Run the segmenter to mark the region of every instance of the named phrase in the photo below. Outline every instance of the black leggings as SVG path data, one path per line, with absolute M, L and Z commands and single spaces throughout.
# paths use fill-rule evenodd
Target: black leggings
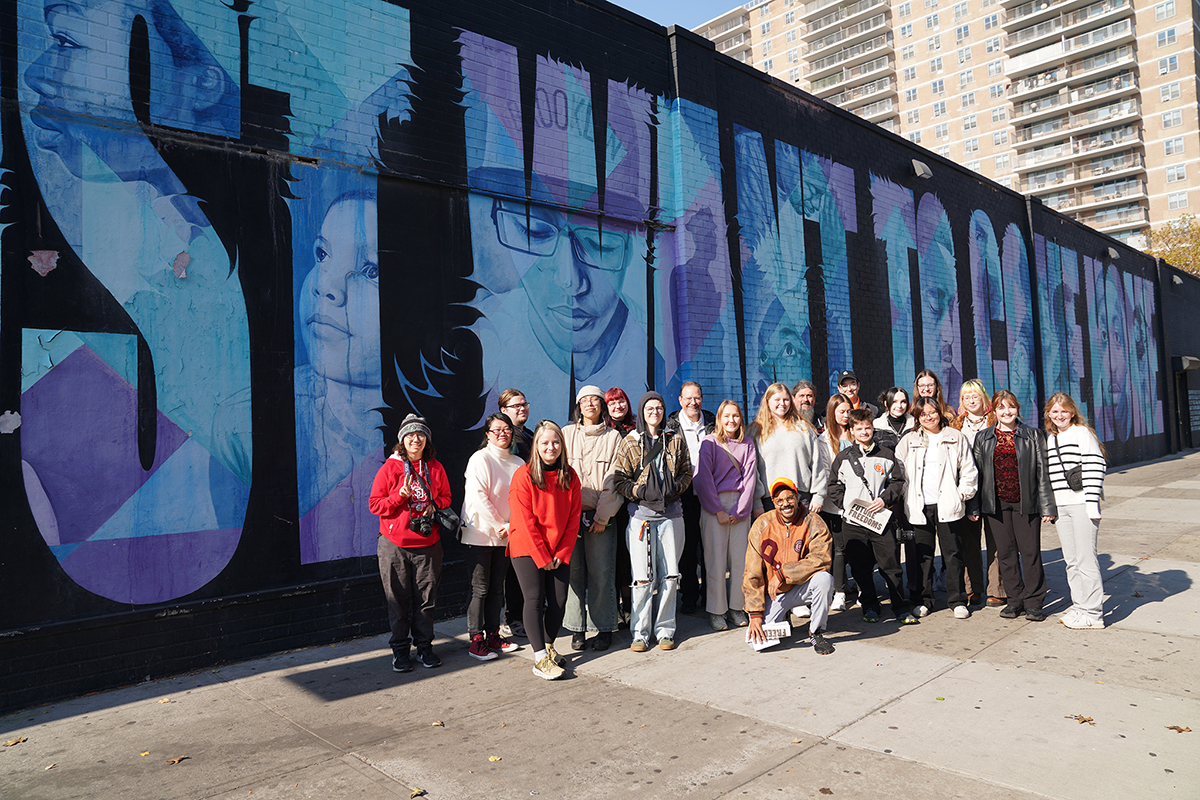
M 566 562 L 550 572 L 537 567 L 532 557 L 520 556 L 512 559 L 512 567 L 517 577 L 524 599 L 523 623 L 531 646 L 535 651 L 544 650 L 547 642 L 551 643 L 556 639 L 562 624 L 569 585 L 570 567 Z

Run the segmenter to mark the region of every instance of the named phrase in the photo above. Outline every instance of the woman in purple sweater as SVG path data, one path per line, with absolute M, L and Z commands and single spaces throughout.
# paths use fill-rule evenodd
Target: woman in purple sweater
M 742 582 L 757 472 L 757 455 L 754 442 L 746 433 L 741 409 L 734 400 L 724 400 L 718 408 L 715 431 L 701 441 L 694 483 L 695 492 L 701 504 L 701 534 L 706 570 L 706 605 L 712 628 L 718 631 L 727 630 L 727 623 L 740 627 L 749 624 L 743 608 Z

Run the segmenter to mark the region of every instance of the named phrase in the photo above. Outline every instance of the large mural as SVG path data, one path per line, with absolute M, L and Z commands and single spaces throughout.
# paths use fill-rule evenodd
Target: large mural
M 455 484 L 500 391 L 516 386 L 534 403 L 534 416 L 564 420 L 580 385 L 621 386 L 633 399 L 652 387 L 673 398 L 684 380 L 699 380 L 712 407 L 728 396 L 754 408 L 768 385 L 806 378 L 832 392 L 841 369 L 856 369 L 866 397 L 930 368 L 939 374 L 951 401 L 967 378 L 1014 390 L 1031 422 L 1047 394 L 1063 389 L 1078 399 L 1117 461 L 1159 454 L 1165 448 L 1155 272 L 1149 259 L 943 161 L 930 181 L 915 178 L 908 160 L 935 157 L 815 101 L 739 71 L 699 45 L 590 9 L 556 20 L 513 2 L 431 9 L 367 0 L 348 5 L 267 0 L 226 4 L 184 0 L 13 0 L 17 59 L 3 70 L 0 314 L 0 466 L 7 471 L 0 502 L 12 510 L 1 579 L 19 585 L 29 602 L 5 605 L 5 629 L 343 578 L 371 580 L 377 521 L 365 508 L 370 483 L 404 413 L 425 413 Z M 639 58 L 614 58 L 599 41 L 616 42 Z M 518 31 L 503 21 L 516 12 L 529 17 Z M 706 70 L 678 67 L 685 56 Z

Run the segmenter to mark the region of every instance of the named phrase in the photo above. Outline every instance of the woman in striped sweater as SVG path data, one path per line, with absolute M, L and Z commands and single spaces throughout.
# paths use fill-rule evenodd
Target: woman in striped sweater
M 1097 556 L 1097 536 L 1101 516 L 1100 505 L 1106 468 L 1104 448 L 1070 396 L 1061 392 L 1051 395 L 1045 407 L 1045 429 L 1049 435 L 1047 451 L 1050 479 L 1059 516 L 1056 525 L 1066 566 L 1068 583 L 1073 607 L 1059 620 L 1069 628 L 1083 630 L 1104 628 L 1102 614 L 1103 588 Z M 1078 466 L 1080 474 L 1073 489 L 1067 476 Z

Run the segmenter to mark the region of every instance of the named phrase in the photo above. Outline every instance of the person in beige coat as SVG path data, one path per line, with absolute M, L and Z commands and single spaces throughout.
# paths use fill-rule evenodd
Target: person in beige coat
M 961 431 L 947 426 L 943 404 L 931 397 L 918 397 L 911 408 L 919 426 L 903 436 L 896 449 L 896 456 L 903 463 L 907 480 L 904 502 L 907 517 L 915 532 L 915 543 L 921 579 L 920 591 L 912 591 L 913 614 L 918 617 L 927 615 L 934 605 L 933 582 L 935 545 L 940 545 L 944 564 L 948 603 L 958 620 L 970 617 L 964 583 L 965 567 L 962 554 L 962 539 L 966 525 L 966 501 L 976 496 L 979 480 L 978 471 L 967 439 Z
M 623 437 L 608 424 L 608 412 L 603 392 L 599 387 L 588 385 L 579 390 L 573 417 L 574 423 L 563 430 L 570 465 L 576 470 L 582 485 L 582 523 L 571 561 L 570 582 L 563 627 L 572 631 L 572 649 L 584 650 L 587 632 L 595 633 L 591 648 L 598 651 L 607 650 L 611 643 L 611 634 L 618 628 L 614 570 L 620 532 L 612 530 L 608 524 L 624 500 L 614 489 L 613 474 L 614 456 Z

